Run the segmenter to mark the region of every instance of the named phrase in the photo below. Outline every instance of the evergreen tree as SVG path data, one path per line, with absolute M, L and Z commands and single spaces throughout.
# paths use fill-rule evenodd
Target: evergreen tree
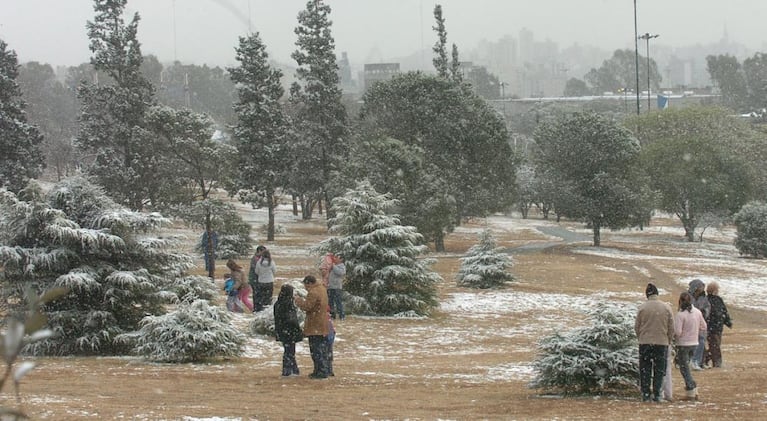
M 296 77 L 299 80 L 290 87 L 290 98 L 294 108 L 299 135 L 307 142 L 296 146 L 293 169 L 299 171 L 309 168 L 319 169 L 320 173 L 315 184 L 317 193 L 323 198 L 326 204 L 330 204 L 329 186 L 331 178 L 345 160 L 346 148 L 343 141 L 347 136 L 347 112 L 341 100 L 342 91 L 339 85 L 338 66 L 336 61 L 334 40 L 331 34 L 330 6 L 316 0 L 309 0 L 306 4 L 306 9 L 298 14 L 298 25 L 295 29 L 297 50 L 290 56 L 297 62 Z M 329 208 L 327 216 L 332 216 Z
M 452 44 L 452 53 L 451 68 L 450 70 L 453 81 L 460 84 L 463 80 L 463 74 L 461 69 L 461 65 L 459 55 L 458 48 L 456 44 Z
M 514 157 L 508 141 L 508 133 L 503 122 L 486 102 L 468 89 L 448 79 L 411 72 L 378 83 L 365 93 L 361 116 L 377 135 L 394 138 L 421 151 L 422 166 L 432 177 L 433 182 L 423 184 L 431 193 L 413 198 L 423 203 L 433 197 L 440 197 L 441 205 L 428 207 L 441 212 L 453 206 L 453 221 L 437 230 L 421 231 L 435 240 L 436 251 L 445 251 L 441 239 L 465 216 L 485 216 L 489 213 L 505 209 L 511 202 L 515 182 Z M 427 218 L 426 214 L 415 215 L 408 212 L 404 217 L 412 224 L 410 217 Z M 453 204 L 447 204 L 447 195 Z
M 438 76 L 447 79 L 449 76 L 449 66 L 447 52 L 447 34 L 445 26 L 445 20 L 442 13 L 442 7 L 440 4 L 436 4 L 433 11 L 434 17 L 436 22 L 434 27 L 432 28 L 437 34 L 438 39 L 433 48 L 435 55 L 433 59 L 433 63 Z
M 512 266 L 511 258 L 499 248 L 497 248 L 495 239 L 490 230 L 483 230 L 479 235 L 479 243 L 473 246 L 469 249 L 466 257 L 461 258 L 461 266 L 456 276 L 457 285 L 475 288 L 489 288 L 500 287 L 514 279 L 512 275 L 506 271 Z
M 236 59 L 241 66 L 228 69 L 232 80 L 236 86 L 239 98 L 234 107 L 237 118 L 237 123 L 234 128 L 234 137 L 239 153 L 237 172 L 234 182 L 236 191 L 244 191 L 253 205 L 266 205 L 268 212 L 267 241 L 273 241 L 275 234 L 274 212 L 276 205 L 275 193 L 278 188 L 286 186 L 293 154 L 289 149 L 289 137 L 290 123 L 279 102 L 284 93 L 281 83 L 282 72 L 273 68 L 268 64 L 268 53 L 257 32 L 246 37 L 240 37 L 240 42 L 236 50 Z
M 122 18 L 127 0 L 94 0 L 95 20 L 86 24 L 92 53 L 91 62 L 96 71 L 105 73 L 108 77 L 92 82 L 81 83 L 78 96 L 82 103 L 80 132 L 77 139 L 78 145 L 85 153 L 95 156 L 87 171 L 119 202 L 135 210 L 139 210 L 160 196 L 159 187 L 163 181 L 172 181 L 172 179 L 157 176 L 164 164 L 162 155 L 156 154 L 157 139 L 145 126 L 145 116 L 149 108 L 154 102 L 154 88 L 141 72 L 142 57 L 137 35 L 139 15 L 135 14 L 127 25 Z
M 591 319 L 587 326 L 575 329 L 564 334 L 557 333 L 540 341 L 536 358 L 533 364 L 535 376 L 528 386 L 549 391 L 561 391 L 565 393 L 597 393 L 635 390 L 638 383 L 638 348 L 636 336 L 634 332 L 634 312 L 620 306 L 603 303 L 589 310 L 588 315 Z
M 28 124 L 24 110 L 26 105 L 24 101 L 18 84 L 16 80 L 19 74 L 19 68 L 16 54 L 13 50 L 9 50 L 7 44 L 0 39 L 0 186 L 14 192 L 20 191 L 30 178 L 35 178 L 42 172 L 43 160 L 40 148 L 43 139 L 36 126 Z
M 734 243 L 740 254 L 761 258 L 767 257 L 767 205 L 763 202 L 753 201 L 744 205 L 740 211 L 734 215 L 733 221 L 737 229 L 737 235 Z
M 331 234 L 338 235 L 324 241 L 314 251 L 319 253 L 332 252 L 344 257 L 347 269 L 345 291 L 364 303 L 370 312 L 377 315 L 394 315 L 408 312 L 426 316 L 436 305 L 436 283 L 441 280 L 438 274 L 428 269 L 429 260 L 417 260 L 418 256 L 427 251 L 423 238 L 413 226 L 401 226 L 398 216 L 389 213 L 396 203 L 388 194 L 378 194 L 366 180 L 358 183 L 356 189 L 334 199 L 333 204 L 337 214 L 329 220 Z
M 178 244 L 173 238 L 153 236 L 156 230 L 169 221 L 156 213 L 138 213 L 126 210 L 107 197 L 101 189 L 82 179 L 67 179 L 53 188 L 44 198 L 40 192 L 23 190 L 22 200 L 9 192 L 0 190 L 0 276 L 4 302 L 23 304 L 24 288 L 41 292 L 64 286 L 70 293 L 43 307 L 55 336 L 30 345 L 28 351 L 40 355 L 104 355 L 129 353 L 132 347 L 131 341 L 119 339 L 120 335 L 135 332 L 144 316 L 165 314 L 168 303 L 213 298 L 217 293 L 207 277 L 186 275 L 186 271 L 194 266 L 192 257 L 172 251 Z

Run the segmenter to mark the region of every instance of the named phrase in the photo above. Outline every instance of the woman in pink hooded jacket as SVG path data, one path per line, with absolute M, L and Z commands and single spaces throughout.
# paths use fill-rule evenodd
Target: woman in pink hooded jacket
M 675 317 L 674 325 L 675 329 L 676 361 L 685 383 L 686 395 L 688 399 L 697 399 L 698 395 L 696 382 L 692 377 L 690 366 L 690 362 L 698 344 L 699 332 L 707 330 L 707 324 L 701 312 L 693 306 L 693 296 L 688 292 L 684 292 L 680 294 L 678 305 L 679 309 Z

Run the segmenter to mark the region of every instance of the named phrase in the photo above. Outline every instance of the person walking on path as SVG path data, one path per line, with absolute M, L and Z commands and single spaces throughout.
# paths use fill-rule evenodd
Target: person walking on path
M 332 266 L 328 274 L 328 298 L 331 309 L 330 312 L 331 318 L 334 319 L 338 316 L 342 322 L 345 318 L 342 296 L 343 290 L 343 280 L 346 273 L 346 269 L 344 261 L 341 256 L 334 255 L 332 258 Z
M 695 279 L 690 282 L 688 292 L 693 296 L 693 306 L 699 310 L 702 313 L 704 320 L 708 321 L 711 307 L 705 292 L 705 284 L 699 279 Z M 691 366 L 692 370 L 701 370 L 705 362 L 704 360 L 707 335 L 706 330 L 702 330 L 699 335 L 698 344 L 693 355 Z
M 685 384 L 686 398 L 698 400 L 697 385 L 691 374 L 690 365 L 690 360 L 693 356 L 698 343 L 698 338 L 701 331 L 705 332 L 707 328 L 707 324 L 703 317 L 702 313 L 692 305 L 693 299 L 692 295 L 688 292 L 681 292 L 678 303 L 678 311 L 674 320 L 676 352 L 676 363 L 684 380 Z
M 257 281 L 255 309 L 256 312 L 262 311 L 265 307 L 271 305 L 274 286 L 274 280 L 276 272 L 276 265 L 272 259 L 270 251 L 267 249 L 262 252 L 261 257 L 255 265 L 255 269 L 254 270 L 257 277 Z
M 648 283 L 645 293 L 648 300 L 640 306 L 635 321 L 635 330 L 639 345 L 639 355 L 640 387 L 643 401 L 662 401 L 661 392 L 666 366 L 667 349 L 674 339 L 674 315 L 670 305 L 659 300 L 657 287 L 652 283 Z
M 293 287 L 289 284 L 283 284 L 281 288 L 273 309 L 275 326 L 275 334 L 276 340 L 282 343 L 284 349 L 282 363 L 282 376 L 299 375 L 299 370 L 296 359 L 295 354 L 296 343 L 303 341 L 303 336 L 298 318 L 297 309 L 293 301 L 294 291 Z
M 329 373 L 327 358 L 327 336 L 329 332 L 328 327 L 328 308 L 327 293 L 325 288 L 313 275 L 307 275 L 302 281 L 308 292 L 306 298 L 298 297 L 295 298 L 295 302 L 298 307 L 306 312 L 306 318 L 304 326 L 304 335 L 308 338 L 310 351 L 314 367 L 313 371 L 309 377 L 313 379 L 323 379 L 328 377 Z
M 707 356 L 715 369 L 722 366 L 721 343 L 723 328 L 725 324 L 728 328 L 732 328 L 732 322 L 726 306 L 719 294 L 719 287 L 718 283 L 714 281 L 709 283 L 707 287 L 708 299 L 711 306 L 711 310 L 708 323 L 708 336 L 709 352 Z

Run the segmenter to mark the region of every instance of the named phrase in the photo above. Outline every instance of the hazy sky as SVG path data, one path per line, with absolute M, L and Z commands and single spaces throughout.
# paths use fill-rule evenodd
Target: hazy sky
M 199 64 L 232 65 L 237 38 L 250 30 L 259 32 L 273 58 L 291 65 L 290 53 L 294 50 L 296 15 L 306 4 L 305 0 L 128 0 L 128 11 L 140 13 L 139 37 L 144 54 L 154 54 L 163 62 L 177 60 Z M 450 44 L 456 43 L 461 50 L 473 49 L 481 39 L 494 41 L 506 34 L 516 37 L 520 29 L 527 28 L 533 31 L 537 40 L 551 39 L 563 48 L 575 43 L 612 49 L 633 46 L 633 0 L 441 0 Z M 337 54 L 346 50 L 353 65 L 358 66 L 367 61 L 387 60 L 408 55 L 433 45 L 436 39 L 432 30 L 434 1 L 416 0 L 322 0 L 332 6 L 333 31 Z M 766 42 L 767 0 L 637 0 L 639 32 L 660 33 L 659 44 L 677 46 L 714 42 L 720 40 L 726 28 L 731 41 L 740 42 L 757 51 Z M 0 0 L 0 38 L 6 41 L 23 62 L 32 60 L 62 65 L 73 65 L 88 61 L 90 54 L 84 23 L 93 17 L 93 2 L 89 0 Z

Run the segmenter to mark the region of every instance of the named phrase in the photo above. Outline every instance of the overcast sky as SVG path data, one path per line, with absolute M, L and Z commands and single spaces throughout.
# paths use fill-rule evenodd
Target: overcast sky
M 128 11 L 140 13 L 139 38 L 145 54 L 154 54 L 163 62 L 177 60 L 199 64 L 232 65 L 237 36 L 245 35 L 250 30 L 259 32 L 272 57 L 281 62 L 293 64 L 289 54 L 295 49 L 296 14 L 307 4 L 304 0 L 128 0 Z M 537 40 L 551 39 L 563 48 L 575 43 L 612 49 L 633 46 L 633 0 L 441 0 L 450 44 L 456 43 L 461 50 L 473 49 L 481 39 L 494 41 L 509 33 L 516 38 L 520 29 L 527 28 L 533 31 Z M 323 0 L 332 6 L 333 31 L 337 53 L 347 52 L 353 65 L 358 66 L 367 61 L 388 60 L 409 55 L 431 46 L 436 39 L 432 30 L 434 1 L 418 0 Z M 719 41 L 726 29 L 732 41 L 739 42 L 754 50 L 762 49 L 767 39 L 767 0 L 637 0 L 639 33 L 660 33 L 659 44 L 678 46 Z M 33 60 L 61 65 L 74 65 L 88 61 L 90 54 L 84 23 L 93 17 L 93 2 L 89 0 L 0 0 L 0 35 L 18 55 L 21 62 Z

